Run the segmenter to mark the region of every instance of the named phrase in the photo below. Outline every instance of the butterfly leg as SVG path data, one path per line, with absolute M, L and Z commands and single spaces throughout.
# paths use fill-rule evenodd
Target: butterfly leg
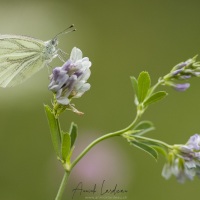
M 66 53 L 62 50 L 60 49 L 58 49 L 57 53 L 58 57 L 61 61 L 66 62 L 67 58 L 66 59 L 66 55 L 70 55 Z
M 48 75 L 50 76 L 52 74 L 53 66 L 52 66 L 48 63 L 47 62 Z

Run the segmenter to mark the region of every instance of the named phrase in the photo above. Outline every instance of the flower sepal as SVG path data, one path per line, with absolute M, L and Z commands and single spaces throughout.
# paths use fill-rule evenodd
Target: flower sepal
M 83 115 L 84 113 L 75 108 L 75 105 L 74 104 L 70 104 L 66 105 L 60 104 L 57 102 L 53 105 L 53 111 L 56 117 L 57 118 L 58 118 L 60 114 L 67 110 L 74 112 L 74 113 L 79 115 Z

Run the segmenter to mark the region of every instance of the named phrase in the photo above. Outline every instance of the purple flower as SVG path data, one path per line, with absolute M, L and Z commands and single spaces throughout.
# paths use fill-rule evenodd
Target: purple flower
M 196 135 L 191 136 L 187 143 L 186 144 L 187 147 L 192 150 L 199 151 L 200 151 L 200 135 L 198 134 L 194 134 Z
M 50 90 L 56 94 L 56 98 L 58 103 L 63 105 L 67 105 L 69 104 L 71 99 L 74 98 L 78 98 L 82 96 L 86 91 L 90 89 L 90 84 L 86 82 L 90 76 L 91 72 L 90 70 L 91 64 L 91 63 L 87 57 L 82 58 L 82 51 L 75 47 L 71 50 L 70 58 L 62 67 L 58 67 L 54 68 L 52 73 L 50 77 L 50 83 L 48 87 L 49 89 Z
M 184 91 L 189 88 L 190 84 L 188 83 L 180 84 L 176 81 L 189 79 L 193 77 L 200 77 L 200 62 L 196 62 L 196 57 L 198 56 L 196 56 L 192 58 L 187 60 L 187 61 L 179 63 L 179 64 L 172 68 L 172 70 L 168 74 L 163 77 L 163 85 L 166 85 L 174 87 L 177 91 Z
M 195 177 L 195 172 L 194 168 L 188 168 L 180 158 L 176 158 L 172 163 L 166 163 L 163 168 L 162 172 L 162 176 L 167 179 L 169 179 L 173 174 L 176 177 L 178 182 L 183 183 L 188 179 L 189 180 L 193 180 L 194 175 Z
M 187 61 L 179 63 L 179 64 L 175 66 L 175 69 L 181 69 L 185 67 L 187 67 L 193 63 L 193 59 L 188 59 Z
M 196 60 L 196 55 L 194 58 L 190 59 L 186 60 L 188 61 L 182 62 L 176 65 L 173 69 L 173 71 L 179 70 L 180 69 L 187 68 L 194 64 Z
M 173 84 L 174 88 L 178 91 L 183 91 L 187 90 L 190 86 L 190 84 L 188 83 L 184 83 L 182 84 Z
M 198 134 L 194 134 L 196 135 L 191 136 L 187 143 L 184 145 L 174 145 L 174 147 L 173 151 L 169 153 L 168 161 L 164 166 L 162 173 L 162 176 L 168 179 L 173 175 L 176 177 L 178 181 L 182 183 L 186 180 L 193 180 L 194 176 L 198 176 L 200 179 L 200 135 Z
M 181 92 L 187 90 L 190 86 L 190 84 L 188 83 L 180 83 L 182 84 L 171 82 L 173 81 L 167 81 L 166 80 L 165 85 L 173 87 L 174 89 Z

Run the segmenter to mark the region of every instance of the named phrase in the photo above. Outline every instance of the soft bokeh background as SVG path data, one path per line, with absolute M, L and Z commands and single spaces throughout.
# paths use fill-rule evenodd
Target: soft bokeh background
M 45 41 L 51 39 L 54 35 L 73 23 L 77 26 L 77 32 L 60 37 L 60 48 L 69 53 L 72 47 L 77 46 L 83 51 L 84 55 L 89 57 L 93 63 L 90 81 L 92 89 L 80 99 L 75 101 L 77 107 L 86 114 L 82 117 L 78 116 L 72 113 L 65 113 L 62 117 L 62 126 L 67 130 L 72 120 L 79 125 L 79 138 L 76 147 L 78 153 L 92 140 L 108 132 L 117 130 L 126 127 L 131 121 L 135 114 L 135 108 L 133 102 L 134 95 L 130 84 L 129 75 L 137 76 L 141 70 L 146 70 L 151 74 L 153 82 L 170 70 L 172 66 L 193 56 L 200 52 L 200 14 L 199 9 L 200 1 L 171 0 L 167 1 L 155 0 L 148 1 L 134 0 L 89 0 L 43 1 L 4 1 L 0 0 L 0 33 L 29 35 Z M 23 84 L 14 88 L 0 89 L 0 200 L 53 200 L 56 194 L 63 174 L 63 170 L 57 161 L 52 146 L 49 131 L 42 104 L 50 104 L 52 96 L 47 89 L 48 82 L 47 69 L 44 69 Z M 94 148 L 77 166 L 71 176 L 63 200 L 72 199 L 72 190 L 82 180 L 85 187 L 92 187 L 96 183 L 99 188 L 102 182 L 106 179 L 106 188 L 113 188 L 117 182 L 119 188 L 128 189 L 127 199 L 153 200 L 178 199 L 186 200 L 190 198 L 200 197 L 200 181 L 196 179 L 192 182 L 188 182 L 182 185 L 177 183 L 175 179 L 167 181 L 160 176 L 165 159 L 161 158 L 157 163 L 145 153 L 131 147 L 121 137 L 103 142 Z M 163 101 L 150 107 L 143 118 L 153 121 L 157 129 L 148 135 L 154 138 L 160 139 L 170 144 L 186 142 L 190 135 L 200 132 L 200 80 L 191 80 L 191 88 L 183 93 L 174 92 L 171 88 L 166 88 L 170 95 Z M 57 66 L 62 64 L 57 58 L 51 65 Z M 85 199 L 85 195 L 77 195 L 74 199 Z

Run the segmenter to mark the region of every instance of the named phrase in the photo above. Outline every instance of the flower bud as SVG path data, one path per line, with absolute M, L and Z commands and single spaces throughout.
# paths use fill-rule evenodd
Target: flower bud
M 175 84 L 173 85 L 176 90 L 179 91 L 183 91 L 187 90 L 190 86 L 190 84 L 188 83 L 185 83 L 181 84 Z

